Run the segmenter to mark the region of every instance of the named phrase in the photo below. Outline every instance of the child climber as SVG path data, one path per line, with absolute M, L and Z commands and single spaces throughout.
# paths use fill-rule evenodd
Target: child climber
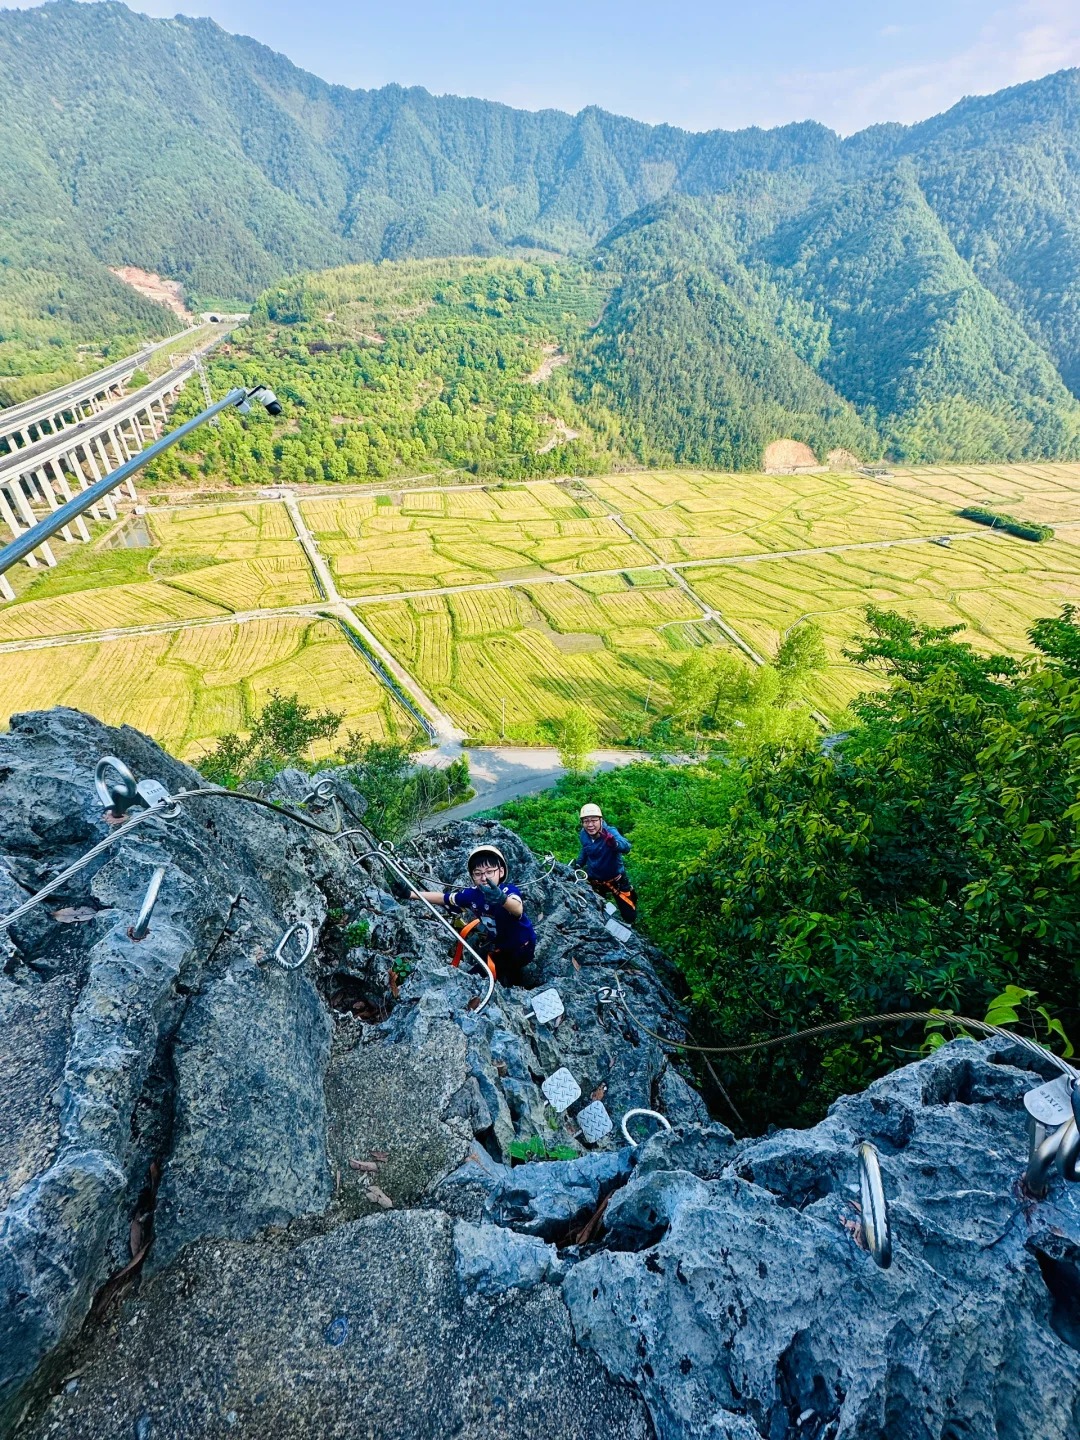
M 525 915 L 523 898 L 518 887 L 506 883 L 507 865 L 501 851 L 491 845 L 482 845 L 468 855 L 467 866 L 473 886 L 455 891 L 423 892 L 412 896 L 446 908 L 455 915 L 471 910 L 477 919 L 463 928 L 462 935 L 479 953 L 487 957 L 499 982 L 507 986 L 523 984 L 522 970 L 535 956 L 536 935 L 531 920 Z
M 586 803 L 580 810 L 581 829 L 579 833 L 580 849 L 573 868 L 585 870 L 590 885 L 597 893 L 614 901 L 622 920 L 631 925 L 636 921 L 637 901 L 636 893 L 626 874 L 622 857 L 631 850 L 631 843 L 613 827 L 604 823 L 601 807 L 593 803 Z

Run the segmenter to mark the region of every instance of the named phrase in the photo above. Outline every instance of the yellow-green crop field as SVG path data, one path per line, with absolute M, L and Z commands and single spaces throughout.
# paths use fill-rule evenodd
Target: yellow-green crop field
M 607 509 L 620 512 L 631 528 L 663 562 L 678 562 L 961 532 L 976 527 L 956 517 L 955 510 L 932 497 L 890 489 L 868 476 L 822 472 L 791 475 L 719 475 L 688 471 L 654 472 L 587 481 Z
M 0 654 L 4 719 L 19 711 L 65 705 L 85 710 L 114 725 L 129 724 L 151 733 L 168 751 L 193 760 L 225 733 L 245 730 L 272 691 L 301 694 L 311 704 L 344 712 L 344 727 L 374 738 L 385 737 L 392 730 L 389 695 L 334 621 L 287 616 L 236 623 L 201 625 L 184 630 Z
M 54 570 L 21 573 L 17 602 L 0 607 L 0 642 L 186 620 L 317 602 L 319 595 L 285 509 L 278 503 L 154 510 L 145 520 L 154 544 L 143 549 L 89 551 L 86 546 L 52 542 L 60 565 Z
M 913 470 L 897 467 L 886 481 L 892 488 L 938 502 L 954 510 L 973 505 L 1020 515 L 1024 518 L 1055 527 L 1080 525 L 1080 466 L 1066 463 L 1047 463 L 989 467 L 925 467 Z
M 812 617 L 822 626 L 833 665 L 818 679 L 815 699 L 827 713 L 837 713 L 857 692 L 871 687 L 867 675 L 846 661 L 841 652 L 858 634 L 867 604 L 893 609 L 933 626 L 963 624 L 964 638 L 981 650 L 1020 653 L 1030 649 L 1025 635 L 1035 619 L 1055 613 L 1064 601 L 1080 602 L 1080 544 L 1058 539 L 1036 544 L 984 531 L 982 537 L 953 542 L 949 549 L 928 544 L 771 559 L 693 570 L 693 586 L 760 653 L 773 653 L 783 632 L 803 617 Z
M 534 742 L 574 704 L 589 711 L 608 740 L 634 736 L 645 712 L 663 712 L 673 672 L 689 647 L 728 643 L 703 612 L 710 606 L 760 653 L 771 655 L 784 631 L 805 615 L 820 621 L 833 663 L 817 683 L 816 703 L 833 716 L 873 680 L 843 658 L 869 602 L 937 624 L 962 624 L 979 647 L 1021 653 L 1032 621 L 1080 598 L 1080 465 L 899 468 L 882 477 L 828 473 L 767 475 L 661 471 L 522 485 L 313 495 L 299 504 L 344 596 L 432 700 L 473 737 L 496 740 L 504 728 L 508 738 Z M 0 655 L 0 724 L 17 709 L 68 702 L 142 727 L 182 754 L 195 755 L 221 733 L 243 728 L 271 688 L 346 712 L 346 726 L 376 737 L 391 728 L 391 700 L 336 624 L 287 609 L 318 604 L 320 596 L 284 505 L 264 499 L 153 508 L 146 518 L 152 544 L 144 550 L 108 550 L 56 543 L 56 570 L 18 573 L 16 602 L 0 605 L 0 645 L 110 629 L 117 638 Z M 993 533 L 955 514 L 973 503 L 1056 526 L 1058 537 L 1041 545 Z M 155 624 L 169 631 L 139 636 L 121 632 Z M 241 623 L 227 616 L 281 611 Z M 928 541 L 958 535 L 947 548 Z
M 560 718 L 570 706 L 580 706 L 592 716 L 604 737 L 617 738 L 633 732 L 649 696 L 653 714 L 665 704 L 671 674 L 691 644 L 722 642 L 714 628 L 700 623 L 702 613 L 682 590 L 670 585 L 639 590 L 622 581 L 620 588 L 593 594 L 573 583 L 552 583 L 367 604 L 361 611 L 364 621 L 409 670 L 424 689 L 468 734 L 487 740 L 499 739 L 505 705 L 506 736 L 511 739 L 538 740 L 537 721 Z
M 344 596 L 357 597 L 530 578 L 545 574 L 572 575 L 589 571 L 617 571 L 655 563 L 654 558 L 593 500 L 582 502 L 554 482 L 511 489 L 405 493 L 397 503 L 379 504 L 379 497 L 366 496 L 303 502 L 305 520 L 317 538 Z

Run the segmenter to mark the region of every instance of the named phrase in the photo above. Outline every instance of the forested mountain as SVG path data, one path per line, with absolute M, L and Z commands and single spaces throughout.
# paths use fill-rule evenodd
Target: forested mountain
M 0 377 L 61 370 L 74 361 L 74 343 L 168 331 L 175 322 L 108 275 L 107 265 L 133 264 L 181 281 L 194 305 L 250 300 L 285 276 L 355 260 L 564 251 L 603 275 L 610 299 L 595 334 L 576 337 L 570 370 L 577 404 L 615 446 L 645 459 L 757 465 L 763 444 L 779 435 L 916 460 L 1076 454 L 1080 374 L 1080 70 L 962 103 L 919 126 L 878 126 L 844 140 L 815 123 L 696 135 L 587 109 L 573 117 L 389 86 L 369 93 L 327 85 L 263 46 L 199 19 L 152 20 L 116 3 L 55 2 L 34 10 L 0 11 L 0 242 Z

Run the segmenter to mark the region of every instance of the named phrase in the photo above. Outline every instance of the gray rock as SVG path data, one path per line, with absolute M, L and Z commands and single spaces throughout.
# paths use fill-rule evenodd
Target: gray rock
M 488 1195 L 484 1213 L 494 1223 L 553 1240 L 563 1240 L 570 1229 L 587 1221 L 603 1199 L 628 1178 L 632 1163 L 631 1153 L 624 1149 L 619 1151 L 599 1151 L 572 1161 L 553 1161 L 522 1164 L 509 1171 L 502 1186 Z
M 479 1013 L 480 979 L 448 964 L 455 941 L 423 908 L 391 898 L 382 864 L 239 798 L 214 797 L 133 831 L 0 942 L 0 1434 L 19 1438 L 358 1435 L 660 1436 L 660 1440 L 870 1440 L 1064 1440 L 1080 1432 L 1080 1189 L 1057 1181 L 1038 1205 L 1019 1188 L 1026 1150 L 1023 1092 L 1040 1079 L 1016 1045 L 956 1043 L 836 1103 L 820 1126 L 741 1141 L 708 1117 L 665 1050 L 600 991 L 617 986 L 646 1028 L 679 1039 L 682 1021 L 658 955 L 637 936 L 617 948 L 592 893 L 539 865 L 517 838 L 485 821 L 452 826 L 400 852 L 424 886 L 463 879 L 466 852 L 483 837 L 505 850 L 541 935 L 532 981 L 558 987 L 566 1011 L 559 1025 L 537 1026 L 525 990 L 499 990 Z M 196 778 L 141 736 L 58 710 L 18 719 L 0 743 L 0 905 L 5 911 L 108 833 L 90 782 L 97 755 L 110 752 L 175 790 Z M 884 1273 L 859 1246 L 855 1143 L 877 1144 L 891 1202 L 895 1261 Z M 519 1141 L 577 1147 L 577 1112 L 601 1092 L 616 1129 L 579 1159 L 513 1164 Z M 285 974 L 271 958 L 286 925 L 305 918 L 319 939 L 305 968 Z M 617 1124 L 629 1107 L 661 1107 L 676 1128 L 625 1148 Z M 136 944 L 127 933 L 154 864 L 170 865 L 148 938 Z M 564 1065 L 582 1088 L 581 1100 L 556 1116 L 540 1084 Z M 290 772 L 272 790 L 295 805 L 311 791 L 311 777 Z M 342 810 L 357 818 L 341 775 L 333 777 Z M 362 944 L 341 919 L 368 921 Z
M 334 1189 L 327 1149 L 327 1117 L 323 1078 L 330 1052 L 330 1020 L 312 981 L 301 971 L 286 972 L 274 965 L 241 962 L 211 983 L 191 1001 L 172 1053 L 176 1073 L 175 1124 L 155 1217 L 154 1267 L 167 1264 L 184 1244 L 203 1236 L 247 1237 L 269 1224 L 284 1225 L 294 1217 L 326 1209 Z
M 339 1048 L 327 1073 L 326 1086 L 331 1119 L 329 1141 L 341 1199 L 352 1215 L 366 1213 L 376 1207 L 365 1195 L 372 1182 L 397 1204 L 413 1204 L 462 1162 L 472 1140 L 474 1125 L 459 1100 L 467 1081 L 465 1036 L 448 1018 L 411 1025 L 411 1040 L 383 1038 Z M 375 1176 L 350 1168 L 350 1160 L 368 1161 L 373 1152 L 386 1155 Z
M 718 1178 L 732 1159 L 737 1142 L 731 1131 L 726 1126 L 714 1122 L 703 1125 L 691 1125 L 669 1132 L 658 1130 L 641 1144 L 635 1156 L 637 1171 L 642 1174 L 654 1169 L 683 1170 L 704 1179 Z
M 536 1237 L 525 1235 L 493 1225 L 477 1225 L 458 1219 L 453 1227 L 456 1272 L 462 1293 L 492 1297 L 513 1289 L 529 1289 L 547 1280 L 560 1281 L 565 1267 L 554 1246 Z
M 652 1432 L 640 1399 L 607 1378 L 595 1358 L 578 1348 L 558 1287 L 542 1283 L 494 1301 L 461 1297 L 450 1220 L 440 1214 L 413 1211 L 369 1216 L 291 1249 L 224 1242 L 190 1246 L 171 1269 L 155 1278 L 79 1350 L 80 1384 L 74 1395 L 60 1388 L 29 1432 L 64 1440 L 129 1440 L 144 1415 L 152 1437 L 246 1440 L 351 1440 L 358 1435 L 400 1435 L 415 1440 L 488 1440 L 497 1435 L 528 1440 L 645 1440 Z
M 678 1169 L 663 1170 L 660 1145 L 608 1207 L 608 1249 L 579 1263 L 563 1284 L 579 1340 L 596 1351 L 610 1372 L 641 1388 L 660 1434 L 673 1437 L 713 1436 L 722 1414 L 751 1422 L 759 1436 L 865 1437 L 1028 1436 L 1060 1440 L 1078 1433 L 1080 1410 L 1077 1310 L 1080 1292 L 1080 1194 L 1058 1182 L 1050 1206 L 1033 1206 L 1017 1189 L 1027 1154 L 1021 1096 L 1037 1077 L 993 1062 L 994 1048 L 960 1042 L 836 1104 L 827 1120 L 807 1132 L 784 1132 L 739 1146 L 722 1177 L 705 1182 Z M 883 1272 L 857 1244 L 855 1142 L 875 1138 L 890 1199 L 895 1259 Z
M 702 1096 L 669 1064 L 658 1079 L 656 1090 L 659 1110 L 676 1126 L 708 1125 L 711 1118 Z

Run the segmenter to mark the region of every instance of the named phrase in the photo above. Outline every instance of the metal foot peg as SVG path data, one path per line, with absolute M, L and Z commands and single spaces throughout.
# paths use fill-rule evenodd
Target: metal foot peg
M 169 867 L 163 864 L 155 869 L 147 888 L 135 922 L 127 931 L 130 939 L 137 942 L 143 940 L 149 932 L 150 920 L 158 899 L 162 883 Z
M 888 1269 L 892 1261 L 892 1244 L 887 1202 L 876 1148 L 868 1142 L 858 1144 L 859 1172 L 863 1236 L 871 1256 L 880 1268 Z
M 315 937 L 313 927 L 306 921 L 300 921 L 293 924 L 286 930 L 274 952 L 273 958 L 280 967 L 287 971 L 298 970 L 306 961 L 314 950 Z M 297 957 L 291 961 L 286 958 L 286 950 L 295 935 L 303 937 L 296 942 L 298 949 Z

